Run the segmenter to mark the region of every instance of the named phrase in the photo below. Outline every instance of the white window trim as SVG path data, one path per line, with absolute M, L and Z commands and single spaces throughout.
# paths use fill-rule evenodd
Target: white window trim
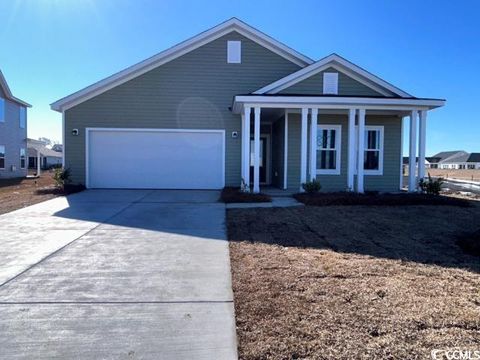
M 25 169 L 26 167 L 27 156 L 26 155 L 26 149 L 24 148 L 20 148 L 20 169 Z M 22 151 L 23 149 L 24 165 L 25 166 L 22 166 Z
M 335 130 L 335 137 L 336 135 L 335 144 L 336 144 L 335 149 L 330 149 L 336 151 L 336 169 L 317 169 L 317 175 L 341 175 L 341 152 L 342 146 L 341 142 L 342 134 L 342 125 L 321 124 L 317 124 L 317 138 L 318 136 L 318 130 Z M 319 150 L 317 145 L 316 152 L 320 151 Z M 318 159 L 318 153 L 317 156 Z
M 0 170 L 5 170 L 6 162 L 6 146 L 4 145 L 0 145 L 0 147 L 4 148 L 3 149 L 3 153 L 4 165 L 3 167 L 0 167 Z
M 227 63 L 230 64 L 240 64 L 242 61 L 242 42 L 239 40 L 231 40 L 227 41 Z
M 384 176 L 383 175 L 384 150 L 384 126 L 374 126 L 370 125 L 365 127 L 365 132 L 369 130 L 376 130 L 380 131 L 380 136 L 379 159 L 379 170 L 370 170 L 364 169 L 364 175 Z M 356 140 L 355 144 L 355 152 L 358 153 L 358 144 Z M 358 135 L 358 127 L 359 126 L 355 126 L 355 131 L 356 135 Z M 355 163 L 355 176 L 357 173 L 357 164 Z M 365 151 L 367 151 L 366 144 L 365 145 Z M 357 157 L 355 157 L 355 162 L 357 162 Z M 358 136 L 354 136 L 357 140 Z
M 26 112 L 26 108 L 22 106 L 20 106 L 19 109 L 19 126 L 21 129 L 25 129 L 26 127 L 26 118 L 27 114 Z M 22 117 L 22 113 L 23 111 L 23 115 Z M 23 118 L 23 122 L 22 120 Z
M 4 98 L 0 97 L 0 123 L 5 122 L 6 104 L 6 102 Z

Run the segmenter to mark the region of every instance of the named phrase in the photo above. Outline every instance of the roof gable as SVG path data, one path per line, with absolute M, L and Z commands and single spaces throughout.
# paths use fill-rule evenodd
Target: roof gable
M 329 67 L 324 70 L 313 75 L 278 92 L 278 94 L 309 95 L 317 95 L 322 93 L 323 89 L 324 73 L 338 73 L 338 96 L 362 96 L 381 97 L 385 95 L 378 91 L 377 91 L 366 85 L 356 80 L 334 67 Z
M 9 87 L 3 74 L 0 69 L 0 86 L 1 92 L 0 90 L 0 95 L 2 95 L 6 98 L 18 104 L 22 105 L 26 107 L 31 107 L 31 105 L 13 96 L 13 95 Z
M 336 54 L 332 54 L 324 58 L 266 86 L 254 92 L 254 94 L 276 94 L 285 89 L 294 85 L 330 68 L 332 68 L 340 72 L 379 93 L 383 96 L 392 97 L 413 98 L 411 95 L 361 68 Z
M 79 104 L 106 91 L 126 82 L 196 49 L 231 32 L 237 32 L 255 42 L 277 54 L 302 67 L 313 63 L 313 60 L 303 55 L 263 33 L 235 18 L 229 20 L 166 50 L 154 56 L 128 68 L 55 102 L 50 105 L 52 109 L 60 112 Z

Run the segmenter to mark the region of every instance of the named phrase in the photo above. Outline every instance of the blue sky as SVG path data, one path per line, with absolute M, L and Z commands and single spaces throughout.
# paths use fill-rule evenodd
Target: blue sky
M 448 99 L 446 107 L 429 113 L 427 133 L 427 155 L 443 150 L 463 149 L 469 151 L 480 151 L 480 124 L 477 106 L 480 102 L 480 26 L 478 20 L 480 13 L 480 3 L 476 1 L 320 1 L 260 1 L 102 0 L 9 0 L 0 2 L 0 66 L 14 94 L 34 106 L 29 113 L 29 137 L 45 136 L 57 141 L 61 139 L 61 115 L 49 109 L 50 103 L 211 27 L 231 17 L 235 16 L 314 59 L 318 59 L 335 52 L 416 96 Z

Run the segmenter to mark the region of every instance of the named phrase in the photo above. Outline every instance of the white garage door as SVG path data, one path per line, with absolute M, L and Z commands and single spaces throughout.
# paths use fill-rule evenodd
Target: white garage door
M 191 130 L 125 129 L 101 129 L 89 128 L 87 132 L 87 188 L 117 188 L 140 189 L 144 188 L 173 189 L 221 189 L 224 185 L 224 174 L 225 134 L 223 130 Z

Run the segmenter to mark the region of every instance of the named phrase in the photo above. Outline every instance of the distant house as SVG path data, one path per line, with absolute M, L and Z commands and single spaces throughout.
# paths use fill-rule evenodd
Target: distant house
M 11 91 L 1 71 L 0 72 L 0 178 L 26 177 L 27 173 L 26 154 L 27 144 L 26 140 L 27 136 L 27 107 L 31 107 L 31 105 L 13 96 Z
M 430 160 L 430 168 L 449 169 L 462 169 L 466 168 L 466 161 L 469 155 L 466 151 L 460 150 L 450 151 L 441 152 L 429 158 Z
M 471 153 L 466 162 L 467 169 L 480 169 L 480 153 Z
M 48 169 L 52 167 L 61 166 L 62 162 L 62 153 L 46 147 L 45 143 L 43 141 L 31 139 L 27 139 L 28 155 L 28 167 L 32 169 Z

